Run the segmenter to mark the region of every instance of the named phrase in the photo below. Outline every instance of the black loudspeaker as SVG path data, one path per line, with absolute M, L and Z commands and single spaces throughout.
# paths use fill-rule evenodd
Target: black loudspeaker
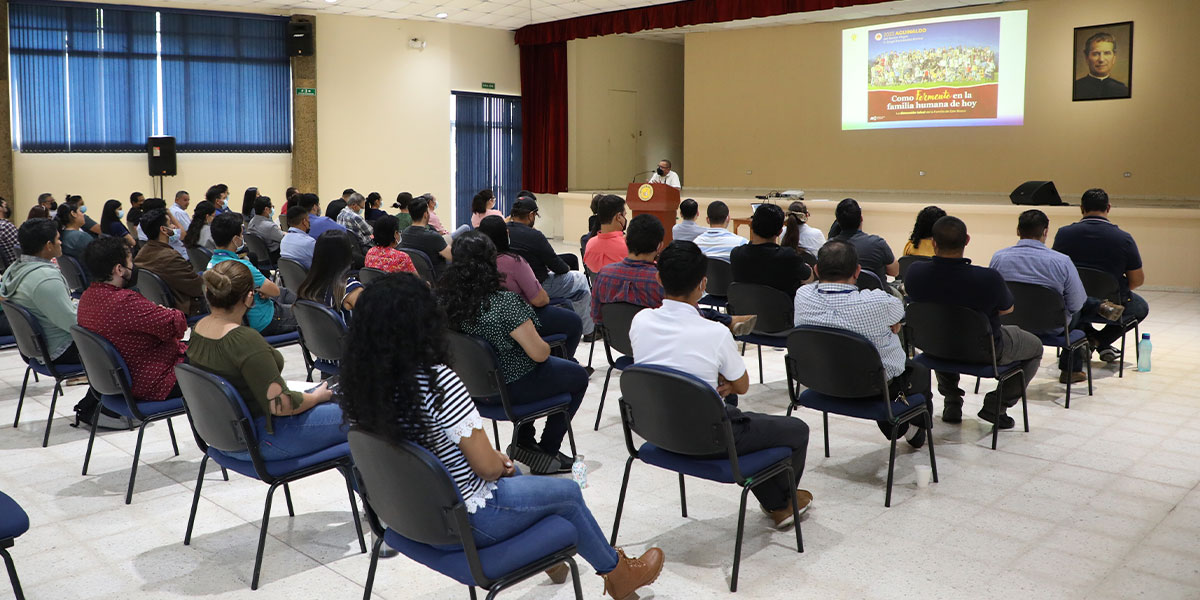
M 175 138 L 171 136 L 152 136 L 147 139 L 147 153 L 149 172 L 150 176 L 175 176 L 177 172 L 176 157 L 176 147 Z
M 1052 181 L 1027 181 L 1016 188 L 1010 195 L 1011 202 L 1016 205 L 1064 205 L 1056 188 Z
M 288 44 L 287 49 L 289 56 L 313 56 L 315 53 L 315 44 L 313 28 L 313 23 L 310 21 L 292 21 L 288 23 Z

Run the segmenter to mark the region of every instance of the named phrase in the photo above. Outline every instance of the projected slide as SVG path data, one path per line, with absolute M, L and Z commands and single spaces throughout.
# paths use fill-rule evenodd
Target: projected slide
M 1022 125 L 1023 115 L 1027 12 L 1022 10 L 937 18 L 843 30 L 842 130 L 916 127 Z

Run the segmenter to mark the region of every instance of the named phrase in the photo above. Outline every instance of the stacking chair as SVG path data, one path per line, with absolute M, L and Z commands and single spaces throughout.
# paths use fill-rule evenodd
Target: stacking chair
M 363 285 L 368 285 L 373 281 L 387 275 L 388 273 L 380 269 L 367 267 L 359 270 L 358 273 L 358 279 Z
M 870 290 L 880 290 L 884 289 L 883 284 L 875 273 L 865 270 L 861 270 L 857 282 L 858 289 L 861 291 Z
M 730 262 L 716 258 L 709 257 L 707 261 L 707 282 L 704 296 L 697 303 L 717 309 L 725 308 L 728 304 L 728 290 L 732 281 L 732 272 Z
M 930 260 L 930 257 L 920 256 L 903 256 L 898 259 L 899 272 L 898 279 L 903 280 L 909 268 L 913 264 L 917 262 Z
M 734 282 L 728 287 L 728 304 L 730 315 L 758 315 L 754 330 L 749 334 L 735 338 L 743 343 L 743 353 L 746 343 L 757 345 L 760 383 L 764 382 L 762 358 L 762 346 L 782 348 L 787 347 L 787 337 L 794 325 L 794 302 L 786 293 L 765 285 Z
M 598 409 L 594 430 L 598 430 L 599 425 L 611 376 L 614 369 L 622 370 L 633 364 L 633 353 L 630 337 L 630 330 L 634 316 L 645 307 L 627 303 L 613 303 L 601 305 L 601 316 L 605 326 L 603 330 L 605 354 L 609 364 Z M 614 349 L 622 355 L 614 359 L 613 354 Z
M 1077 267 L 1082 282 L 1086 292 L 1089 297 L 1110 301 L 1117 304 L 1123 304 L 1120 292 L 1119 284 L 1115 277 L 1109 273 L 1095 269 L 1084 267 Z M 1122 315 L 1119 323 L 1122 328 L 1121 345 L 1120 347 L 1118 377 L 1122 379 L 1125 359 L 1125 342 L 1126 334 L 1132 329 L 1135 334 L 1135 357 L 1140 359 L 1140 349 L 1137 345 L 1137 340 L 1141 340 L 1139 323 L 1135 318 Z M 1107 325 L 1112 323 L 1096 315 L 1090 322 L 1101 325 Z
M 141 401 L 133 396 L 131 378 L 124 359 L 106 338 L 75 324 L 70 330 L 88 374 L 89 384 L 100 394 L 101 406 L 128 419 L 140 421 L 125 502 L 130 505 L 135 483 L 143 436 L 146 426 L 153 421 L 166 420 L 175 456 L 179 456 L 179 450 L 170 418 L 184 414 L 182 397 L 170 398 L 160 401 Z M 100 410 L 93 413 L 93 422 L 81 474 L 87 475 Z
M 632 465 L 635 460 L 678 473 L 682 517 L 687 517 L 684 476 L 688 475 L 715 482 L 740 485 L 742 489 L 730 590 L 736 592 L 738 579 L 747 497 L 751 489 L 779 474 L 787 473 L 790 491 L 796 488 L 796 476 L 791 465 L 792 450 L 787 447 L 778 447 L 738 456 L 724 402 L 708 384 L 688 373 L 661 366 L 634 364 L 625 370 L 621 379 L 622 397 L 619 401 L 625 441 L 629 456 L 626 462 L 610 543 L 615 547 Z M 801 525 L 794 499 L 792 504 L 797 550 L 803 552 Z M 634 446 L 633 433 L 646 440 L 639 448 Z
M 301 344 L 312 359 L 311 366 L 305 366 L 308 370 L 308 381 L 312 381 L 312 373 L 314 369 L 320 371 L 322 379 L 338 374 L 343 353 L 347 327 L 341 316 L 325 305 L 308 300 L 298 300 L 293 306 L 293 313 L 298 323 L 301 336 Z
M 87 272 L 76 258 L 63 254 L 56 259 L 61 273 L 66 281 L 69 289 L 73 298 L 78 299 L 90 284 L 90 278 Z
M 563 562 L 570 566 L 576 600 L 582 600 L 578 569 L 573 557 L 576 553 L 577 532 L 569 522 L 556 515 L 548 516 L 512 538 L 481 548 L 476 547 L 466 507 L 454 482 L 438 459 L 422 447 L 407 441 L 394 441 L 352 426 L 349 439 L 359 493 L 363 496 L 368 522 L 375 536 L 363 599 L 370 600 L 380 551 L 384 542 L 407 557 L 468 586 L 471 600 L 476 598 L 475 586 L 487 590 L 489 600 L 501 591 Z
M 1063 297 L 1060 293 L 1041 285 L 1015 282 L 1007 282 L 1014 299 L 1014 311 L 999 318 L 1004 325 L 1014 325 L 1038 337 L 1044 345 L 1055 347 L 1069 355 L 1078 349 L 1083 349 L 1089 358 L 1091 350 L 1085 332 L 1079 329 L 1070 330 Z M 1093 394 L 1091 361 L 1085 358 L 1089 396 Z M 1066 388 L 1065 408 L 1069 409 L 1070 405 L 1072 384 L 1069 379 Z
M 5 563 L 16 600 L 25 600 L 13 559 L 7 549 L 14 546 L 15 539 L 25 533 L 29 528 L 28 514 L 10 497 L 0 491 L 0 555 Z
M 982 314 L 970 308 L 945 304 L 917 302 L 907 306 L 906 315 L 910 343 L 923 351 L 912 359 L 933 371 L 951 372 L 985 378 L 996 379 L 1001 387 L 1010 378 L 1019 377 L 1022 390 L 1021 400 L 1024 431 L 1029 433 L 1026 384 L 1020 362 L 997 364 L 998 353 L 989 320 Z M 992 427 L 992 450 L 997 448 L 999 427 L 998 421 Z
M 421 279 L 433 286 L 436 282 L 436 278 L 431 259 L 427 254 L 420 250 L 412 248 L 399 247 L 397 249 L 409 255 Z
M 245 231 L 243 236 L 250 260 L 261 270 L 265 270 L 268 277 L 276 268 L 275 264 L 271 262 L 271 257 L 267 240 L 257 233 L 250 231 Z
M 194 270 L 198 273 L 206 271 L 213 255 L 213 251 L 203 246 L 192 246 L 187 248 L 187 252 L 189 260 Z
M 294 291 L 298 290 L 300 286 L 307 277 L 308 271 L 303 265 L 291 259 L 285 258 L 280 258 L 277 264 L 278 273 L 280 280 L 280 284 L 284 287 Z
M 516 444 L 516 432 L 521 424 L 560 413 L 566 414 L 568 418 L 567 432 L 573 458 L 576 454 L 576 446 L 572 427 L 569 421 L 570 395 L 565 392 L 533 403 L 515 403 L 510 394 L 494 350 L 486 340 L 450 330 L 448 334 L 453 361 L 452 368 L 461 380 L 474 401 L 481 416 L 492 420 L 496 447 L 500 451 L 500 443 L 497 421 L 510 421 L 513 425 L 513 444 Z
M 58 397 L 63 393 L 61 385 L 64 380 L 86 374 L 83 364 L 54 365 L 51 360 L 49 350 L 41 325 L 28 310 L 9 301 L 0 301 L 14 335 L 18 350 L 27 365 L 14 419 L 14 427 L 17 427 L 30 373 L 45 375 L 54 379 L 55 385 L 52 395 L 42 447 L 46 448 L 54 416 L 54 410 Z
M 167 308 L 177 309 L 174 293 L 166 282 L 157 274 L 146 269 L 136 268 L 138 275 L 137 291 L 144 297 L 154 303 Z M 192 325 L 208 315 L 202 314 L 189 317 L 186 317 L 188 325 Z
M 822 411 L 825 456 L 830 457 L 828 413 L 875 421 L 887 421 L 892 425 L 885 505 L 890 508 L 898 429 L 905 424 L 926 429 L 933 481 L 938 481 L 932 429 L 930 399 L 920 394 L 894 399 L 889 397 L 888 378 L 877 349 L 869 340 L 855 333 L 838 329 L 818 326 L 800 326 L 788 336 L 788 354 L 785 358 L 788 375 L 790 404 L 786 413 L 790 416 L 794 408 L 801 406 Z M 799 393 L 798 386 L 808 388 Z
M 366 551 L 352 480 L 349 443 L 342 443 L 307 456 L 277 461 L 267 461 L 262 457 L 252 415 L 236 390 L 224 379 L 187 364 L 179 364 L 174 369 L 184 397 L 184 403 L 198 447 L 205 455 L 201 462 L 184 541 L 189 546 L 207 464 L 210 458 L 220 466 L 269 485 L 260 530 L 251 587 L 254 591 L 258 586 L 273 494 L 280 485 L 284 490 L 289 516 L 295 517 L 288 483 L 332 469 L 338 470 L 345 479 L 352 514 L 362 552 Z M 225 453 L 249 452 L 250 461 L 234 459 Z

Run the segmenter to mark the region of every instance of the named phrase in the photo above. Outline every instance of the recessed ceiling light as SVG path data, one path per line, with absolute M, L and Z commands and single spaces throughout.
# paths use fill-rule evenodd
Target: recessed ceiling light
M 326 0 L 327 3 L 335 3 L 339 0 Z
M 444 12 L 440 12 L 435 15 L 436 18 L 440 19 L 444 19 L 448 17 L 448 13 Z

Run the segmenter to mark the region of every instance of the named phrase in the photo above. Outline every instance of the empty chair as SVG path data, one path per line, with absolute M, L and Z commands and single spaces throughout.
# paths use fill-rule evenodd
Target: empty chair
M 622 370 L 633 363 L 633 352 L 629 334 L 633 319 L 644 307 L 628 303 L 612 303 L 601 305 L 601 316 L 605 325 L 602 329 L 605 353 L 609 364 L 598 409 L 594 430 L 598 430 L 599 425 L 611 376 L 614 369 Z M 621 354 L 614 359 L 613 350 Z
M 61 273 L 66 281 L 72 296 L 77 299 L 81 296 L 83 292 L 90 284 L 90 278 L 87 272 L 76 258 L 63 254 L 56 259 Z
M 764 285 L 735 282 L 730 285 L 728 290 L 729 310 L 732 315 L 759 315 L 751 334 L 736 337 L 737 340 L 743 342 L 743 351 L 746 343 L 757 345 L 760 383 L 764 382 L 762 355 L 762 346 L 782 348 L 787 346 L 787 336 L 794 326 L 794 307 L 792 298 L 780 290 Z
M 188 246 L 187 251 L 189 261 L 196 272 L 199 273 L 206 271 L 213 255 L 213 251 L 202 246 Z
M 1070 356 L 1077 350 L 1082 349 L 1088 357 L 1091 351 L 1085 332 L 1079 329 L 1069 330 L 1069 317 L 1066 313 L 1062 294 L 1043 286 L 1028 283 L 1006 282 L 1014 298 L 1013 312 L 999 317 L 1004 325 L 1014 325 L 1037 336 L 1044 345 L 1058 348 Z M 1093 394 L 1092 384 L 1091 361 L 1085 359 L 1088 387 L 1088 396 Z M 1068 378 L 1066 385 L 1065 408 L 1070 408 L 1072 381 Z M 1068 358 L 1068 366 L 1074 359 Z
M 697 303 L 719 309 L 727 306 L 728 300 L 728 290 L 732 281 L 732 272 L 731 265 L 728 261 L 709 257 L 707 261 L 707 280 L 705 294 Z
M 1123 305 L 1119 283 L 1112 274 L 1095 269 L 1084 267 L 1078 267 L 1078 273 L 1088 296 L 1102 300 L 1107 300 L 1119 305 Z M 1127 333 L 1131 330 L 1135 332 L 1135 357 L 1140 359 L 1140 349 L 1136 343 L 1140 338 L 1140 325 L 1136 317 L 1123 315 L 1118 322 L 1122 329 L 1119 359 L 1118 377 L 1123 379 L 1123 371 L 1125 359 L 1125 340 Z M 1093 323 L 1107 325 L 1112 323 L 1096 315 L 1091 321 Z
M 297 321 L 301 338 L 301 344 L 312 359 L 311 366 L 305 365 L 308 369 L 308 380 L 311 381 L 313 369 L 320 370 L 323 379 L 338 373 L 343 351 L 347 328 L 341 316 L 336 313 L 326 305 L 307 300 L 298 300 L 293 307 L 293 313 Z
M 380 269 L 367 267 L 359 270 L 358 273 L 358 280 L 366 286 L 376 279 L 387 275 L 388 273 Z
M 16 538 L 25 533 L 29 528 L 29 518 L 23 509 L 10 497 L 0 491 L 0 555 L 5 563 L 16 600 L 25 600 L 13 560 L 8 549 L 14 546 Z
M 277 265 L 278 274 L 280 281 L 280 285 L 293 291 L 298 290 L 300 286 L 307 277 L 309 271 L 303 265 L 291 259 L 285 258 L 280 258 Z
M 14 335 L 18 350 L 27 365 L 18 402 L 13 426 L 17 427 L 29 378 L 31 372 L 45 375 L 55 380 L 42 447 L 47 447 L 57 399 L 63 393 L 61 384 L 64 380 L 83 375 L 85 371 L 83 364 L 70 364 L 56 365 L 52 362 L 48 346 L 40 324 L 27 309 L 8 301 L 0 301 Z

